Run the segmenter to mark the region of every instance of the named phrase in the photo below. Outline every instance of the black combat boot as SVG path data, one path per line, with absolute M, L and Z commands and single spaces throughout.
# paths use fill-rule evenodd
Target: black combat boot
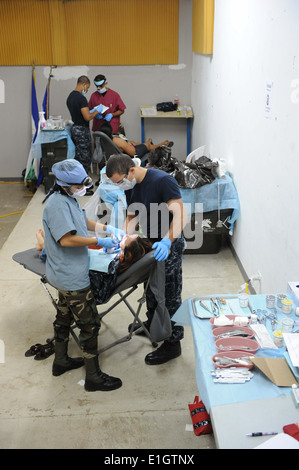
M 123 385 L 121 379 L 110 376 L 102 372 L 100 369 L 98 361 L 98 355 L 90 359 L 85 358 L 84 360 L 86 368 L 85 389 L 87 391 L 111 391 L 119 388 Z
M 181 346 L 180 341 L 172 342 L 168 342 L 166 339 L 159 348 L 152 352 L 148 354 L 145 358 L 145 363 L 149 365 L 157 365 L 165 363 L 172 359 L 179 357 L 181 354 Z
M 137 323 L 134 326 L 133 332 L 134 332 L 140 329 L 141 330 L 137 332 L 136 335 L 145 336 L 146 336 L 146 334 L 143 328 Z M 148 331 L 149 331 L 150 327 L 150 322 L 147 320 L 143 321 L 143 323 Z M 132 326 L 132 322 L 128 327 L 128 332 L 130 333 Z
M 79 368 L 84 365 L 84 359 L 81 357 L 74 358 L 70 358 L 67 354 L 68 346 L 68 341 L 55 341 L 55 356 L 54 361 L 52 367 L 52 372 L 53 376 L 59 376 L 66 372 L 70 370 Z

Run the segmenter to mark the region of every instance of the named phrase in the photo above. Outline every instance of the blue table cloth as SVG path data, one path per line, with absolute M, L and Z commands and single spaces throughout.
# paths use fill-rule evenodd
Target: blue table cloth
M 234 223 L 240 215 L 240 204 L 237 192 L 231 176 L 227 172 L 225 178 L 216 178 L 212 183 L 206 184 L 198 188 L 190 189 L 186 189 L 180 188 L 182 199 L 185 205 L 189 220 L 193 213 L 201 213 L 224 209 L 233 209 L 232 216 L 227 220 L 230 224 L 230 230 L 232 233 Z
M 42 159 L 42 151 L 41 144 L 46 143 L 50 143 L 65 139 L 67 139 L 67 158 L 75 158 L 75 145 L 71 137 L 70 131 L 71 127 L 67 125 L 64 130 L 51 130 L 45 131 L 41 130 L 38 134 L 35 141 L 31 147 L 31 158 Z
M 234 224 L 240 214 L 240 204 L 237 192 L 231 176 L 227 173 L 225 178 L 216 178 L 212 183 L 204 185 L 198 188 L 190 189 L 186 189 L 180 188 L 182 199 L 187 211 L 188 219 L 190 220 L 192 213 L 201 213 L 225 209 L 232 209 L 233 211 L 227 222 L 230 224 L 230 234 L 232 234 Z M 119 189 L 102 179 L 97 191 L 98 194 L 103 201 L 113 205 L 118 202 L 122 208 L 126 206 L 124 191 Z M 105 166 L 101 171 L 101 174 L 106 172 Z
M 208 411 L 214 406 L 234 403 L 278 396 L 282 394 L 290 395 L 291 387 L 278 387 L 273 383 L 255 366 L 252 370 L 254 377 L 248 382 L 241 384 L 228 384 L 214 383 L 211 373 L 215 368 L 210 358 L 218 352 L 215 344 L 215 340 L 212 334 L 212 326 L 209 319 L 199 319 L 193 314 L 192 297 L 184 301 L 173 317 L 172 320 L 181 325 L 187 326 L 191 326 L 194 340 L 196 377 L 200 397 Z M 277 349 L 259 349 L 254 355 L 258 357 L 276 357 L 283 358 L 285 353 L 285 347 Z M 250 304 L 254 310 L 259 309 L 266 310 L 266 304 L 265 295 L 250 295 Z M 277 320 L 280 321 L 283 317 L 293 318 L 297 323 L 299 319 L 293 313 L 289 315 L 284 315 L 279 307 L 277 310 Z M 244 310 L 243 313 L 241 307 L 239 311 L 233 309 L 236 315 L 244 315 Z M 267 320 L 267 330 L 272 332 L 269 320 Z M 249 308 L 246 315 L 250 315 Z M 221 294 L 220 297 L 227 297 Z M 268 313 L 272 313 L 269 308 Z

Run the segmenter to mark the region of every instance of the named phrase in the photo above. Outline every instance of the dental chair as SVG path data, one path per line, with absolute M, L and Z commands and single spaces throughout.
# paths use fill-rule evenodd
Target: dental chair
M 95 148 L 93 158 L 101 167 L 101 168 L 106 165 L 108 160 L 111 155 L 116 154 L 121 154 L 123 153 L 104 132 L 97 131 L 93 133 Z M 148 152 L 140 159 L 142 163 L 147 160 L 149 152 Z
M 93 132 L 94 143 L 95 147 L 94 151 L 93 158 L 99 165 L 100 163 L 102 167 L 105 166 L 110 156 L 114 154 L 119 154 L 123 153 L 120 150 L 106 134 L 97 130 L 96 132 Z
M 151 251 L 142 258 L 132 265 L 125 271 L 117 276 L 113 291 L 109 297 L 104 303 L 108 303 L 116 294 L 120 298 L 105 310 L 98 313 L 101 319 L 110 312 L 123 301 L 134 318 L 127 334 L 108 345 L 98 351 L 99 354 L 121 343 L 131 340 L 132 336 L 143 331 L 151 343 L 153 347 L 157 347 L 157 342 L 169 336 L 171 332 L 171 325 L 169 315 L 167 315 L 163 305 L 164 298 L 159 297 L 161 294 L 161 278 L 159 272 L 158 264 L 154 256 L 154 251 Z M 48 282 L 46 276 L 46 263 L 40 259 L 39 254 L 35 248 L 14 254 L 12 258 L 13 260 L 40 277 L 41 284 L 49 297 L 55 309 L 57 310 L 57 302 L 53 297 L 47 286 Z M 139 317 L 142 307 L 146 300 L 146 292 L 149 287 L 158 294 L 156 295 L 157 303 L 157 319 L 159 328 L 153 328 L 153 334 L 149 331 Z M 138 287 L 141 284 L 143 284 L 143 291 L 142 295 L 137 301 L 137 306 L 133 306 L 129 303 L 128 298 Z M 75 331 L 78 327 L 72 326 L 70 332 L 73 338 L 80 348 L 80 343 L 77 335 Z M 161 318 L 163 323 L 166 325 L 162 332 L 161 328 Z M 54 338 L 47 339 L 47 343 L 52 342 Z

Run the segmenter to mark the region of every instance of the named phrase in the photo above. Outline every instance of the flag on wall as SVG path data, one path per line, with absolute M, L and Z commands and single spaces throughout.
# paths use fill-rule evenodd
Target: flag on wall
M 49 106 L 50 90 L 50 86 L 51 78 L 53 77 L 52 72 L 52 66 L 51 66 L 48 79 L 46 88 L 43 101 L 43 110 L 45 114 L 45 118 L 46 120 L 49 119 L 50 111 Z
M 32 153 L 30 147 L 25 174 L 24 183 L 35 182 L 37 187 L 41 184 L 43 178 L 43 174 L 41 166 L 41 159 L 36 158 L 32 158 Z M 37 101 L 35 83 L 35 76 L 34 65 L 32 69 L 31 110 L 33 123 L 32 132 L 33 137 L 32 144 L 34 143 L 39 132 L 39 120 L 40 120 Z M 42 105 L 42 111 L 44 111 L 44 116 L 46 120 L 49 119 L 50 112 L 49 108 L 50 86 L 51 78 L 53 77 L 52 72 L 52 68 L 56 66 L 51 66 Z
M 31 100 L 31 110 L 33 122 L 33 126 L 32 128 L 33 130 L 32 135 L 33 133 L 33 138 L 32 142 L 34 142 L 36 138 L 38 130 L 39 115 L 38 108 L 36 93 L 35 82 L 35 72 L 33 68 L 32 73 L 32 79 Z
M 49 117 L 49 82 L 50 78 L 48 78 L 48 80 L 45 92 L 42 106 L 42 110 L 43 110 L 45 114 L 44 115 L 46 121 Z
M 47 83 L 47 84 L 43 100 L 42 109 L 44 112 L 44 116 L 45 120 L 48 120 L 50 115 L 49 103 L 50 95 L 50 86 L 51 78 L 53 77 L 52 72 L 52 67 L 51 65 Z M 43 172 L 42 170 L 41 159 L 39 163 L 39 168 L 37 182 L 37 186 L 38 186 L 42 183 L 43 177 Z
M 35 68 L 33 65 L 32 70 L 31 93 L 31 104 L 32 126 L 32 143 L 34 143 L 38 133 L 39 127 L 39 115 L 37 99 L 36 93 L 35 78 Z M 28 156 L 26 170 L 24 179 L 25 183 L 36 179 L 36 174 L 32 159 L 31 152 L 31 147 Z

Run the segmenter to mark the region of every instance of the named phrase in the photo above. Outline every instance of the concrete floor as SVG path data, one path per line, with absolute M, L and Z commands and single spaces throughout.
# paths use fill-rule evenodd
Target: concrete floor
M 16 182 L 0 181 L 0 248 L 1 248 L 9 236 L 12 230 L 17 223 L 33 196 L 33 193 L 26 187 L 25 187 L 23 182 L 19 181 Z
M 0 449 L 210 449 L 216 448 L 213 434 L 198 437 L 186 429 L 191 423 L 188 405 L 198 393 L 195 376 L 195 364 L 192 333 L 189 327 L 185 327 L 185 337 L 182 343 L 182 356 L 161 366 L 147 366 L 144 362 L 145 355 L 153 349 L 146 338 L 134 336 L 130 341 L 107 351 L 99 357 L 102 371 L 123 379 L 123 387 L 111 392 L 86 392 L 80 382 L 84 377 L 84 369 L 78 369 L 55 378 L 51 375 L 53 356 L 39 362 L 32 357 L 25 357 L 24 353 L 32 344 L 43 343 L 52 335 L 52 325 L 55 314 L 54 308 L 41 285 L 38 277 L 12 260 L 12 254 L 35 246 L 35 231 L 41 226 L 44 191 L 42 186 L 33 197 L 26 196 L 27 192 L 23 185 L 2 185 L 0 187 L 1 215 L 26 209 L 23 214 L 0 218 L 0 233 L 1 243 L 0 258 L 1 274 L 0 339 L 5 348 L 4 363 L 0 363 L 1 397 L 0 412 Z M 228 246 L 224 246 L 218 254 L 204 255 L 185 255 L 183 263 L 183 300 L 193 295 L 237 292 L 244 280 Z M 132 317 L 127 309 L 120 306 L 105 317 L 99 336 L 99 345 L 102 346 L 125 334 Z M 70 354 L 78 355 L 79 351 L 75 342 L 70 340 Z M 141 296 L 139 288 L 131 298 L 133 302 Z

